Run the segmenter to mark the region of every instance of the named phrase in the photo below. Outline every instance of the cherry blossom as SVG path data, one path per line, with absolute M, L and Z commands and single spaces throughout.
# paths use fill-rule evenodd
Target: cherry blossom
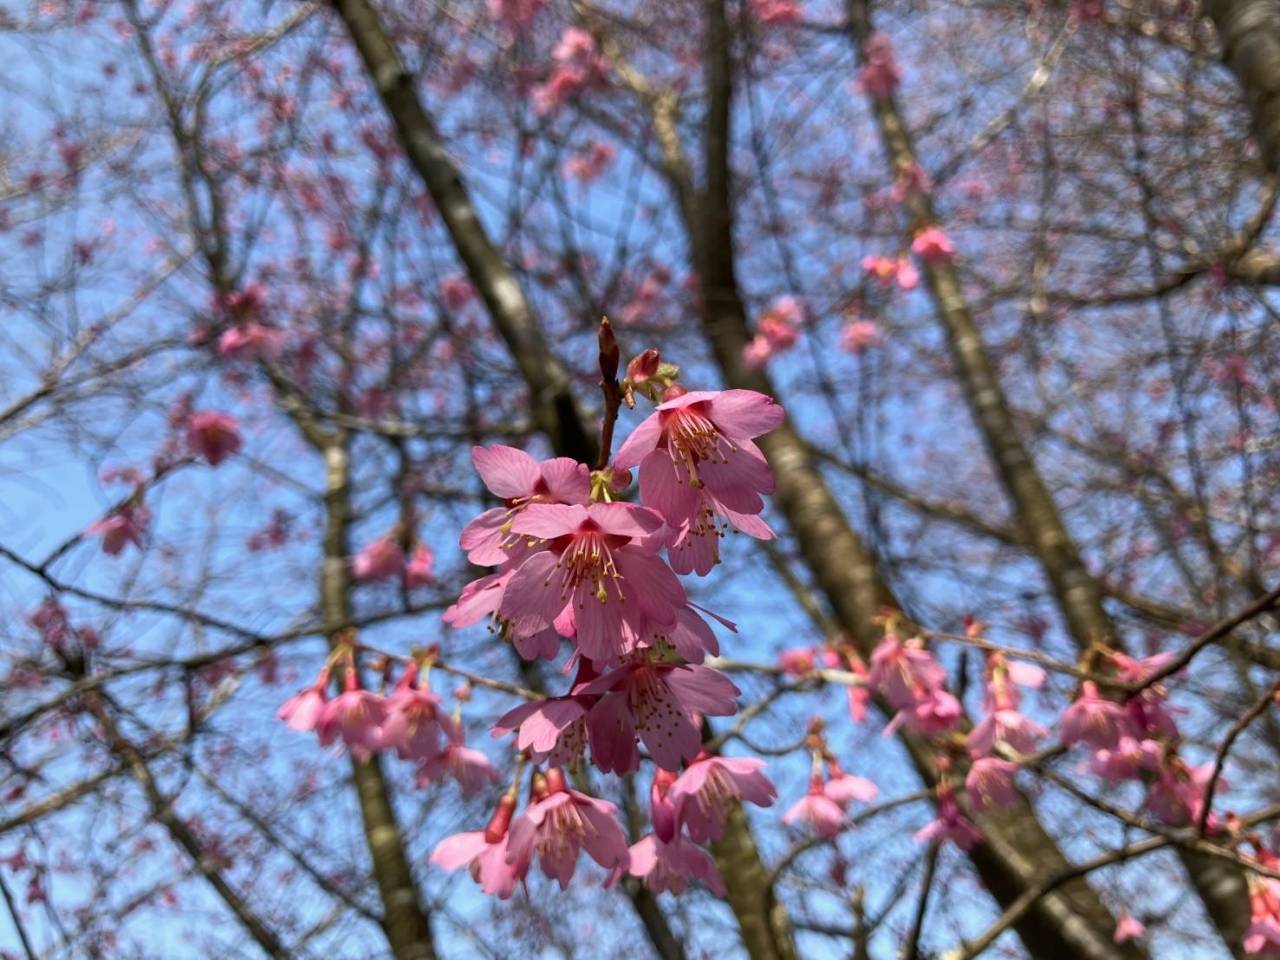
M 191 451 L 201 456 L 212 466 L 217 466 L 241 449 L 242 440 L 235 417 L 228 413 L 217 411 L 201 411 L 192 414 L 188 420 L 187 442 Z
M 725 896 L 724 882 L 712 858 L 699 846 L 677 834 L 668 842 L 651 833 L 630 847 L 628 873 L 643 880 L 646 886 L 653 892 L 683 893 L 692 879 L 700 880 L 717 896 Z
M 101 536 L 103 553 L 114 556 L 119 555 L 129 543 L 141 548 L 142 541 L 150 521 L 150 511 L 143 503 L 129 501 L 90 526 L 85 531 L 88 536 Z
M 762 807 L 772 806 L 777 796 L 776 788 L 764 773 L 765 762 L 757 758 L 731 758 L 704 754 L 699 755 L 675 780 L 670 787 L 669 797 L 691 838 L 698 842 L 720 839 L 729 803 L 740 800 Z
M 541 783 L 540 794 L 513 823 L 508 839 L 508 864 L 529 863 L 536 854 L 545 875 L 556 880 L 565 890 L 575 871 L 579 853 L 583 850 L 605 870 L 628 867 L 630 858 L 626 837 L 616 819 L 616 807 L 607 801 L 592 797 L 567 787 L 558 768 L 553 768 L 545 778 L 535 775 L 535 784 Z

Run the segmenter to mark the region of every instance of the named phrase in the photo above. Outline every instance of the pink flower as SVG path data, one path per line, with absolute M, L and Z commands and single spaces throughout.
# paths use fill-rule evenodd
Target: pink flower
M 912 242 L 912 250 L 927 263 L 933 265 L 949 263 L 954 259 L 955 250 L 951 240 L 942 229 L 936 226 L 930 226 L 917 233 Z
M 801 676 L 813 672 L 816 667 L 815 647 L 784 649 L 778 656 L 778 665 L 788 674 L 794 676 Z
M 1206 789 L 1214 767 L 1211 762 L 1193 768 L 1176 756 L 1167 759 L 1159 771 L 1158 779 L 1151 785 L 1146 800 L 1146 805 L 1157 818 L 1171 826 L 1181 826 L 1198 823 L 1204 808 Z M 1220 776 L 1215 784 L 1215 797 L 1227 791 L 1230 785 Z M 1210 830 L 1216 828 L 1216 816 L 1211 814 L 1206 823 Z
M 282 352 L 284 341 L 283 331 L 251 321 L 227 328 L 218 340 L 219 353 L 224 357 L 229 358 L 278 360 Z
M 695 714 L 726 716 L 735 713 L 738 688 L 723 674 L 704 666 L 641 662 L 627 665 L 574 688 L 575 695 L 602 695 L 588 716 L 588 728 L 594 761 L 600 769 L 624 774 L 638 768 L 638 756 L 634 743 L 638 734 L 658 766 L 674 772 L 701 752 L 701 737 Z
M 971 805 L 979 813 L 992 807 L 1004 809 L 1012 806 L 1018 801 L 1014 780 L 1018 767 L 1012 762 L 997 757 L 985 756 L 973 761 L 965 780 L 965 787 Z
M 457 739 L 453 739 L 438 753 L 426 759 L 418 768 L 417 784 L 423 787 L 447 774 L 456 780 L 465 795 L 470 795 L 482 789 L 487 785 L 499 783 L 501 776 L 500 772 L 482 752 L 465 746 Z
M 516 802 L 515 794 L 505 794 L 501 800 L 486 830 L 456 834 L 441 841 L 432 852 L 430 862 L 451 871 L 466 866 L 474 879 L 486 893 L 504 900 L 511 896 L 517 882 L 526 875 L 529 864 L 527 860 L 511 862 L 509 858 L 508 830 Z
M 482 566 L 497 566 L 509 560 L 514 539 L 510 535 L 510 524 L 515 515 L 533 503 L 587 504 L 590 499 L 590 477 L 586 466 L 566 457 L 539 462 L 525 452 L 508 446 L 496 445 L 488 448 L 476 446 L 472 450 L 473 463 L 486 486 L 491 492 L 505 501 L 505 506 L 486 511 L 469 523 L 462 532 L 460 543 L 472 563 Z
M 775 428 L 783 420 L 783 408 L 763 394 L 746 390 L 729 390 L 720 392 L 702 391 L 679 394 L 659 405 L 656 411 L 633 431 L 615 456 L 614 469 L 640 468 L 640 492 L 643 503 L 663 516 L 672 529 L 680 530 L 682 539 L 696 530 L 698 536 L 707 536 L 706 515 L 723 516 L 735 527 L 757 537 L 769 529 L 751 521 L 764 508 L 761 496 L 774 492 L 773 472 L 752 439 Z
M 1022 754 L 1028 754 L 1034 751 L 1039 741 L 1047 732 L 1044 727 L 1014 709 L 998 709 L 988 715 L 969 734 L 965 743 L 972 758 L 990 755 L 998 745 Z
M 752 14 L 763 25 L 786 25 L 798 23 L 803 18 L 798 0 L 751 0 L 750 6 Z
M 837 764 L 832 763 L 831 776 L 823 786 L 824 795 L 846 809 L 854 802 L 871 803 L 878 797 L 878 787 L 872 780 L 842 772 Z
M 763 368 L 776 351 L 775 345 L 765 336 L 758 334 L 743 346 L 741 355 L 744 366 L 749 369 L 756 370 Z
M 314 686 L 306 688 L 287 700 L 277 711 L 277 717 L 291 729 L 300 732 L 308 732 L 315 729 L 324 713 L 327 702 L 325 687 L 328 681 L 327 674 L 323 674 Z
M 358 761 L 365 762 L 381 747 L 381 726 L 385 718 L 385 702 L 375 693 L 358 688 L 354 669 L 348 669 L 344 674 L 345 690 L 327 702 L 315 725 L 321 745 L 327 746 L 340 738 Z
M 1069 747 L 1081 741 L 1095 748 L 1115 749 L 1121 737 L 1128 728 L 1126 713 L 1120 705 L 1099 695 L 1096 684 L 1085 680 L 1078 698 L 1064 711 L 1061 721 L 1061 736 L 1063 744 Z
M 1154 771 L 1159 769 L 1161 764 L 1161 748 L 1158 742 L 1149 739 L 1140 741 L 1128 735 L 1120 736 L 1115 749 L 1097 748 L 1090 759 L 1089 768 L 1092 773 L 1113 783 L 1130 779 L 1138 779 L 1142 771 Z
M 187 423 L 187 438 L 189 450 L 200 455 L 212 466 L 216 466 L 241 449 L 242 440 L 236 419 L 230 414 L 217 411 L 201 411 L 191 415 Z
M 426 760 L 439 754 L 443 744 L 458 738 L 461 734 L 454 722 L 442 708 L 442 700 L 427 688 L 417 686 L 418 670 L 416 664 L 411 664 L 393 692 L 385 701 L 385 717 L 381 731 L 381 748 L 394 749 L 399 757 L 408 760 Z
M 859 72 L 857 84 L 860 90 L 869 96 L 877 99 L 889 97 L 901 82 L 902 72 L 896 61 L 890 40 L 886 35 L 877 32 L 872 34 L 865 43 L 863 53 L 863 65 Z
M 924 736 L 933 736 L 947 731 L 954 727 L 962 715 L 962 707 L 954 696 L 945 690 L 937 689 L 926 692 L 921 698 L 899 711 L 886 727 L 884 733 L 889 736 L 900 726 L 904 725 L 909 729 Z
M 513 29 L 522 29 L 528 27 L 540 10 L 545 6 L 546 0 L 487 0 L 487 9 L 491 18 L 502 23 Z
M 593 141 L 585 152 L 576 153 L 565 163 L 565 174 L 567 178 L 577 180 L 584 185 L 592 183 L 600 177 L 614 161 L 617 153 L 612 145 L 605 142 Z
M 388 535 L 375 540 L 360 550 L 353 560 L 353 573 L 358 580 L 387 580 L 395 577 L 401 572 L 404 562 L 403 552 L 399 544 Z
M 626 369 L 626 379 L 635 385 L 647 383 L 658 373 L 661 363 L 661 356 L 659 350 L 652 348 L 648 348 L 630 360 Z
M 445 278 L 440 282 L 439 289 L 445 304 L 448 309 L 455 312 L 460 310 L 473 300 L 475 296 L 475 290 L 469 281 L 460 276 L 450 276 Z
M 407 588 L 412 589 L 431 584 L 434 580 L 434 554 L 425 544 L 418 544 L 414 549 L 409 562 L 405 568 L 405 583 Z
M 946 673 L 933 655 L 916 641 L 903 642 L 895 634 L 889 633 L 877 645 L 871 656 L 871 668 L 868 681 L 892 707 L 900 710 L 911 706 L 928 693 L 941 688 L 946 682 Z
M 854 320 L 845 324 L 842 329 L 840 342 L 842 349 L 855 354 L 860 354 L 869 349 L 880 345 L 882 341 L 881 331 L 875 321 L 865 320 Z
M 588 796 L 565 786 L 559 770 L 552 768 L 547 779 L 549 792 L 531 804 L 512 826 L 508 842 L 508 862 L 513 863 L 530 862 L 536 852 L 545 875 L 558 881 L 562 889 L 566 889 L 575 869 L 580 850 L 585 850 L 590 857 L 607 870 L 628 867 L 630 859 L 627 840 L 615 817 L 616 808 L 612 803 Z
M 1122 943 L 1143 937 L 1146 933 L 1146 926 L 1126 911 L 1118 918 L 1113 937 L 1114 942 Z
M 102 551 L 109 555 L 119 555 L 130 542 L 140 548 L 150 519 L 150 513 L 145 504 L 130 501 L 122 505 L 114 512 L 104 517 L 86 529 L 86 534 L 92 536 L 102 536 Z
M 1251 917 L 1243 942 L 1246 953 L 1272 956 L 1280 955 L 1280 882 L 1265 877 L 1251 876 L 1249 885 Z
M 707 853 L 695 844 L 677 834 L 669 841 L 665 842 L 651 833 L 630 847 L 628 873 L 643 880 L 646 886 L 653 892 L 683 893 L 691 879 L 699 879 L 717 896 L 725 896 L 724 885 L 715 863 Z
M 529 751 L 531 759 L 537 762 L 548 760 L 558 765 L 571 765 L 581 760 L 587 741 L 586 717 L 596 698 L 567 696 L 534 701 L 515 708 L 502 716 L 492 728 L 492 736 L 498 737 L 517 730 L 516 748 L 521 751 Z
M 944 842 L 949 840 L 962 850 L 968 851 L 982 839 L 982 835 L 973 824 L 961 811 L 950 789 L 944 787 L 939 790 L 937 818 L 916 833 L 913 838 L 922 842 Z
M 1138 733 L 1155 737 L 1174 738 L 1179 734 L 1173 715 L 1176 711 L 1166 705 L 1168 690 L 1162 683 L 1156 683 L 1145 687 L 1140 693 L 1129 698 L 1124 706 L 1128 714 L 1131 724 Z M 1145 683 L 1148 677 L 1168 663 L 1172 656 L 1168 652 L 1141 659 L 1135 659 L 1123 654 L 1112 654 L 1111 661 L 1116 666 L 1118 679 L 1127 684 Z
M 913 289 L 919 283 L 919 273 L 910 260 L 904 257 L 896 258 L 879 255 L 869 255 L 862 260 L 862 268 L 883 286 L 888 286 L 895 282 L 904 290 Z
M 841 807 L 824 793 L 821 776 L 815 775 L 811 780 L 809 792 L 792 806 L 782 817 L 783 823 L 790 825 L 803 824 L 814 831 L 823 839 L 831 839 L 839 834 L 844 824 L 844 813 Z
M 618 502 L 583 505 L 533 504 L 511 522 L 511 532 L 545 541 L 546 547 L 525 559 L 507 584 L 498 613 L 511 623 L 515 636 L 531 636 L 549 628 L 566 616 L 572 616 L 578 648 L 583 655 L 602 664 L 616 658 L 651 626 L 675 626 L 678 610 L 686 605 L 685 593 L 675 575 L 657 555 L 664 525 L 658 513 L 632 504 Z
M 777 795 L 776 788 L 764 773 L 765 762 L 757 758 L 730 758 L 701 754 L 671 785 L 669 796 L 692 839 L 698 842 L 720 839 L 729 803 L 739 799 L 763 807 L 772 806 Z

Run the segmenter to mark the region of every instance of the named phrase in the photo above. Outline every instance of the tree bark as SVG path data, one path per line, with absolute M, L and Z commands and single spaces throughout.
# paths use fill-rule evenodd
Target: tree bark
M 1219 37 L 1223 62 L 1234 72 L 1242 87 L 1253 116 L 1253 130 L 1265 167 L 1273 174 L 1280 174 L 1280 0 L 1204 0 L 1204 10 L 1215 24 Z
M 733 78 L 732 39 L 722 0 L 708 0 L 707 51 L 708 106 L 705 148 L 705 186 L 695 210 L 684 219 L 689 245 L 697 267 L 704 330 L 727 385 L 777 395 L 765 371 L 749 368 L 741 361 L 750 332 L 734 262 L 730 152 Z M 874 558 L 854 532 L 814 462 L 808 446 L 788 421 L 759 440 L 777 478 L 774 504 L 786 518 L 803 555 L 841 627 L 865 659 L 883 636 L 875 621 L 884 607 L 902 608 L 881 576 Z M 1143 956 L 1136 945 L 1112 943 L 1115 920 L 1092 888 L 1079 878 L 1042 899 L 1015 927 L 1020 938 L 1034 957 L 1129 958 Z M 985 886 L 1001 906 L 1007 906 L 1032 882 L 1069 864 L 1025 800 L 1012 810 L 978 818 L 985 840 L 969 854 Z M 908 734 L 901 737 L 921 778 L 932 787 L 938 783 L 937 757 L 929 741 Z M 669 172 L 685 167 L 667 160 Z
M 1006 396 L 963 293 L 957 271 L 948 262 L 922 262 L 922 271 L 970 410 L 1035 555 L 1041 565 L 1076 647 L 1082 651 L 1101 641 L 1117 646 L 1122 642 L 1103 604 L 1104 589 L 1088 570 L 1029 451 L 1023 443 Z M 1243 957 L 1242 939 L 1249 922 L 1248 896 L 1243 872 L 1235 865 L 1184 849 L 1177 851 L 1214 925 L 1235 956 Z M 892 170 L 913 169 L 919 165 L 913 140 L 894 95 L 870 97 L 888 164 Z M 860 57 L 872 30 L 868 0 L 847 0 L 848 27 Z M 937 223 L 930 195 L 924 191 L 911 191 L 903 202 L 913 231 Z
M 397 822 L 379 754 L 363 763 L 351 757 L 351 767 L 376 884 L 383 904 L 383 928 L 395 960 L 435 960 L 436 955 L 427 913 L 419 900 L 413 874 L 405 852 L 404 839 Z M 350 521 L 349 462 L 345 436 L 337 435 L 322 450 L 325 461 L 325 507 L 326 523 L 323 540 L 324 558 L 320 589 L 323 618 L 327 624 L 343 624 L 351 621 L 348 530 Z M 341 630 L 328 636 L 331 648 L 341 643 Z

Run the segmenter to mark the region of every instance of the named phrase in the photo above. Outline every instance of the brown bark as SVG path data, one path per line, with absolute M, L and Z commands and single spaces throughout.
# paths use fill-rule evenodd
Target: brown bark
M 732 40 L 722 0 L 709 0 L 707 36 L 708 110 L 705 149 L 706 184 L 695 211 L 686 213 L 686 232 L 698 273 L 704 330 L 727 385 L 777 395 L 765 371 L 744 366 L 742 354 L 750 335 L 735 271 L 730 163 L 732 80 Z M 852 528 L 817 468 L 806 444 L 788 421 L 759 441 L 776 475 L 775 505 L 786 518 L 806 561 L 845 633 L 866 658 L 883 635 L 875 620 L 884 606 L 900 608 L 870 553 Z M 1018 923 L 1016 931 L 1033 957 L 1141 957 L 1137 947 L 1112 943 L 1115 920 L 1089 885 L 1078 879 L 1043 897 Z M 970 855 L 984 884 L 1000 905 L 1007 906 L 1039 878 L 1070 866 L 1025 801 L 1013 810 L 978 820 L 985 839 Z M 936 755 L 930 742 L 907 734 L 902 739 L 918 772 L 930 787 L 937 783 Z M 687 167 L 666 157 L 669 175 Z
M 427 914 L 420 900 L 405 849 L 404 839 L 397 822 L 379 754 L 364 763 L 351 758 L 351 767 L 375 879 L 383 906 L 383 928 L 395 960 L 435 960 L 436 955 Z M 349 497 L 349 463 L 345 437 L 334 436 L 322 451 L 325 459 L 325 500 L 324 563 L 320 587 L 322 611 L 325 623 L 340 624 L 351 621 L 348 532 L 350 520 Z M 341 631 L 330 635 L 330 646 L 339 644 Z
M 1044 572 L 1073 640 L 1081 651 L 1100 641 L 1120 645 L 1116 629 L 1102 602 L 1103 590 L 1098 581 L 1089 573 L 1053 499 L 1019 433 L 1006 396 L 963 293 L 957 271 L 947 262 L 924 263 L 922 271 L 969 407 L 1002 482 L 1014 506 L 1020 526 Z M 1179 855 L 1214 925 L 1235 956 L 1243 956 L 1242 938 L 1249 921 L 1248 897 L 1242 870 L 1230 864 L 1180 848 Z M 870 98 L 888 162 L 893 170 L 913 169 L 919 163 L 912 137 L 893 95 Z M 868 0 L 848 0 L 847 9 L 851 37 L 860 51 L 872 32 Z M 936 223 L 936 215 L 929 195 L 915 190 L 903 201 L 913 231 Z
M 1280 174 L 1280 0 L 1204 0 L 1204 11 L 1213 20 L 1219 36 L 1222 60 L 1238 77 L 1253 116 L 1253 130 L 1265 166 L 1273 174 Z

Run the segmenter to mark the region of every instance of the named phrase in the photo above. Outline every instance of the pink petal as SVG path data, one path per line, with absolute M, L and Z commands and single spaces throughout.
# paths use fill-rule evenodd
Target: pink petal
M 588 518 L 588 511 L 583 505 L 549 504 L 534 503 L 517 515 L 512 522 L 511 530 L 515 533 L 540 539 L 549 540 L 577 531 Z
M 488 489 L 497 496 L 506 499 L 528 496 L 533 490 L 540 475 L 537 463 L 528 453 L 509 446 L 497 445 L 488 448 L 477 446 L 472 448 L 472 458 L 474 466 Z
M 662 435 L 661 415 L 655 412 L 637 426 L 618 450 L 613 459 L 613 466 L 615 470 L 631 469 L 640 463 L 648 455 L 654 451 Z
M 548 494 L 557 501 L 570 504 L 586 504 L 590 498 L 590 483 L 589 470 L 585 465 L 567 457 L 558 457 L 540 463 L 540 475 L 547 488 Z
M 785 415 L 783 407 L 770 397 L 756 391 L 732 389 L 717 393 L 710 402 L 711 419 L 725 436 L 735 440 L 748 439 L 767 433 L 781 424 Z

